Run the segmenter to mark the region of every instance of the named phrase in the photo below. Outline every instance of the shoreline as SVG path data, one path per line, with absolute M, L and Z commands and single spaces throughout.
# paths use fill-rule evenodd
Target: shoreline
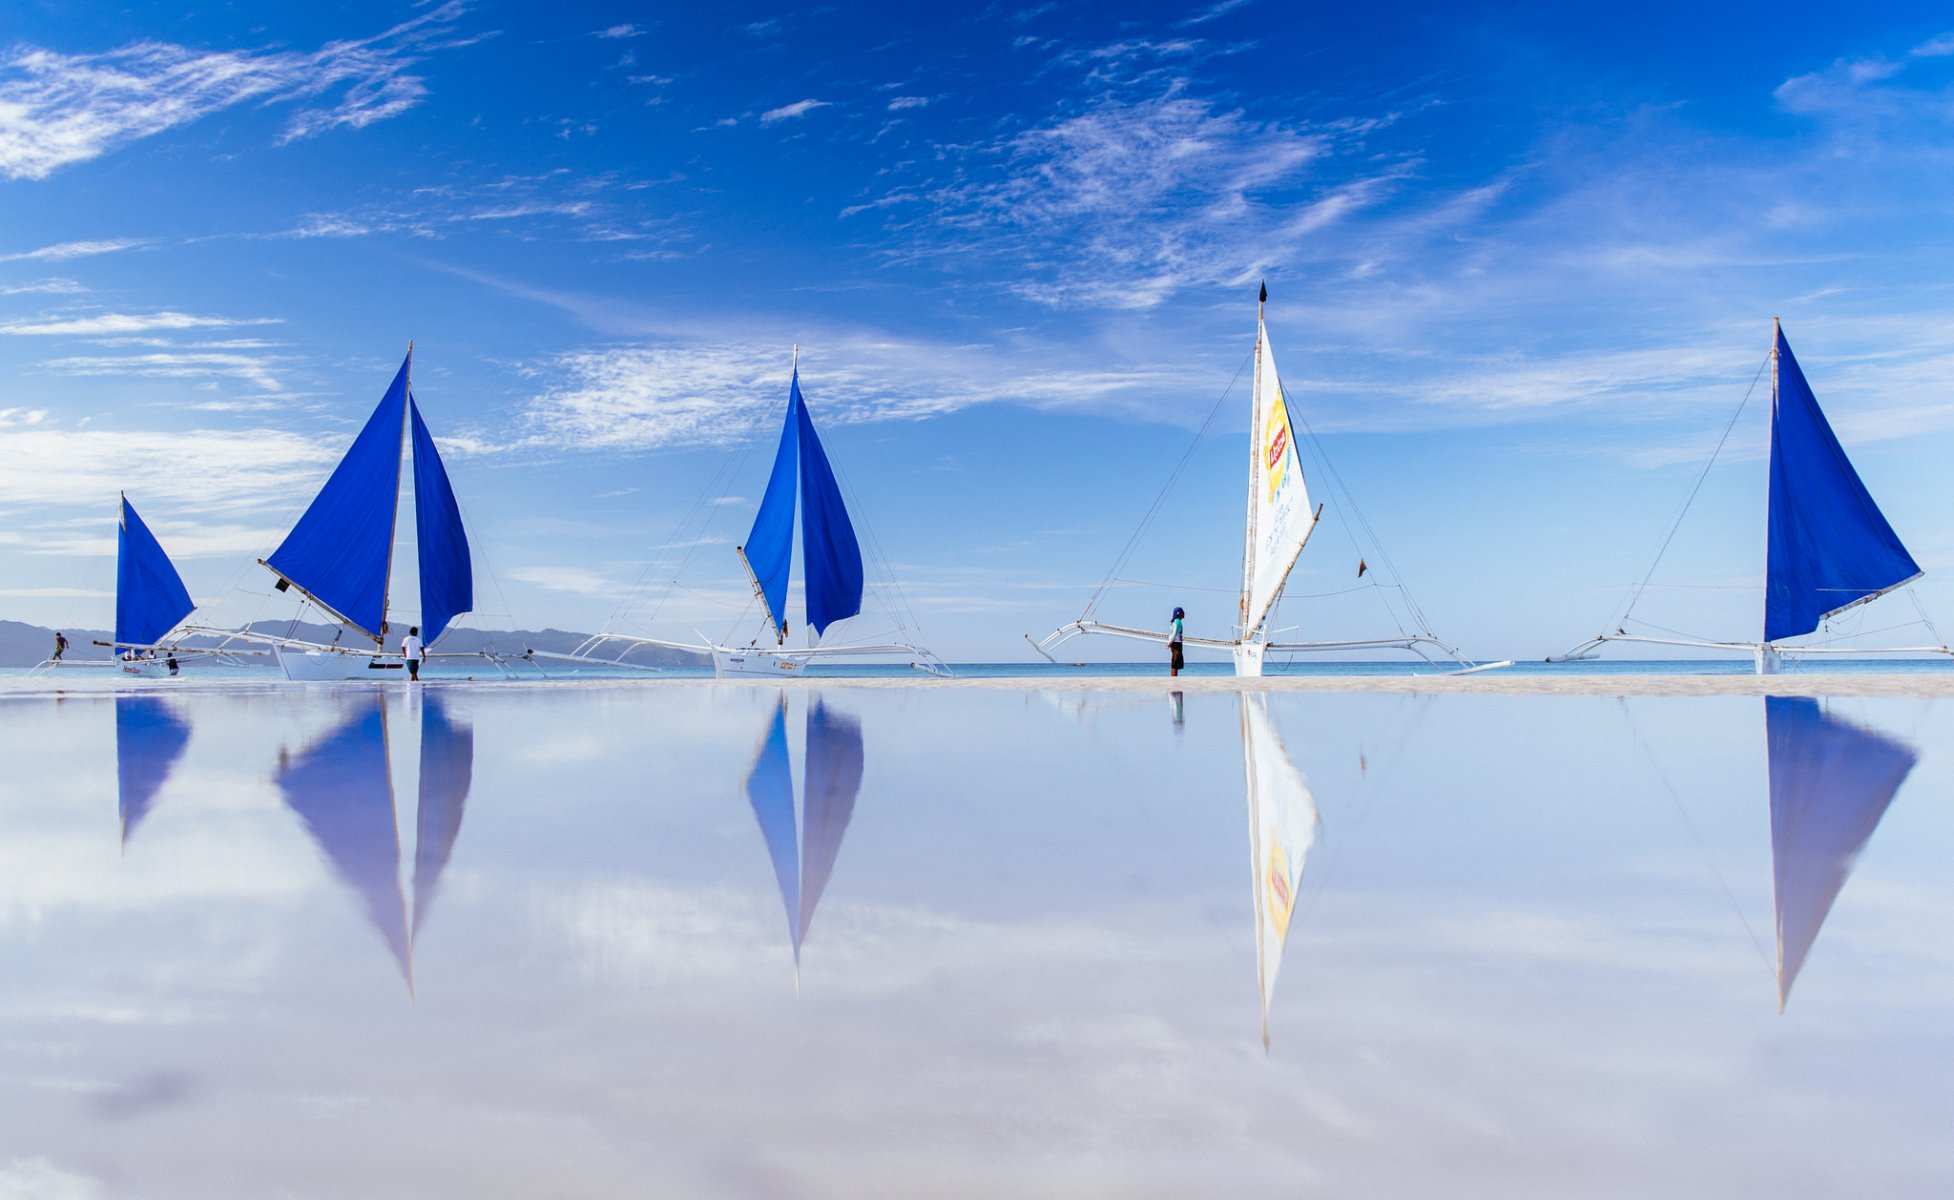
M 481 691 L 695 687 L 718 688 L 881 688 L 1146 694 L 1240 692 L 1283 693 L 1375 693 L 1528 696 L 1828 696 L 1933 698 L 1954 695 L 1954 674 L 1848 673 L 1769 675 L 1637 674 L 1504 674 L 1487 672 L 1473 675 L 1314 675 L 1242 679 L 1230 676 L 992 676 L 944 679 L 928 675 L 758 678 L 666 677 L 550 679 L 430 679 L 416 686 L 399 682 L 294 683 L 275 679 L 244 680 L 191 677 L 153 680 L 110 676 L 95 678 L 0 678 L 0 698 L 43 698 L 81 695 L 286 692 L 290 691 L 403 690 L 411 686 Z

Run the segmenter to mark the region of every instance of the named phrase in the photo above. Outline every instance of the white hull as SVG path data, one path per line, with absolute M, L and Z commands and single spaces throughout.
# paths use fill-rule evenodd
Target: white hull
M 1233 648 L 1236 677 L 1250 678 L 1261 677 L 1263 673 L 1263 664 L 1266 647 L 1265 643 L 1252 642 L 1248 643 L 1237 643 Z
M 1784 664 L 1783 656 L 1771 645 L 1759 645 L 1756 651 L 1756 674 L 1761 675 L 1774 675 L 1782 673 Z
M 331 650 L 304 650 L 273 646 L 277 661 L 290 681 L 390 680 L 408 678 L 404 660 L 398 655 L 389 655 Z
M 141 678 L 166 678 L 174 674 L 168 668 L 166 661 L 162 659 L 142 659 L 138 660 L 118 659 L 116 664 L 121 674 Z
M 751 676 L 778 677 L 795 675 L 804 671 L 806 659 L 787 656 L 777 652 L 749 647 L 733 649 L 715 647 L 712 652 L 716 676 Z

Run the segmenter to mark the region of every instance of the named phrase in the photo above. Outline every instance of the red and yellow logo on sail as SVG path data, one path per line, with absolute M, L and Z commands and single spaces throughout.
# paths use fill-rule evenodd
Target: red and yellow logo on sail
M 1286 412 L 1286 400 L 1278 386 L 1274 403 L 1265 418 L 1263 452 L 1267 482 L 1267 499 L 1272 502 L 1284 481 L 1290 446 L 1290 430 Z
M 1270 846 L 1265 882 L 1266 886 L 1265 909 L 1273 928 L 1279 932 L 1286 932 L 1295 898 L 1292 893 L 1286 851 L 1279 841 Z

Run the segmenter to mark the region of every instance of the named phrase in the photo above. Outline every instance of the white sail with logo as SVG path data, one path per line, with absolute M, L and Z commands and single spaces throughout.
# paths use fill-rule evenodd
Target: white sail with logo
M 1256 956 L 1265 1049 L 1268 1044 L 1268 1016 L 1286 937 L 1301 881 L 1306 858 L 1316 838 L 1320 818 L 1308 783 L 1289 757 L 1261 693 L 1243 693 L 1241 701 L 1256 936 Z
M 1242 599 L 1242 641 L 1254 641 L 1317 521 L 1317 513 L 1312 509 L 1285 398 L 1263 320 L 1258 316 L 1247 528 Z

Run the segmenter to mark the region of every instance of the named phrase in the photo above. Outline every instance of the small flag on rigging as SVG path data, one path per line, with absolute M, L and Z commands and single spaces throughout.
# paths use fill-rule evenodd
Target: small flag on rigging
M 1367 564 L 1364 559 L 1360 558 L 1357 574 L 1357 578 L 1362 578 L 1367 570 Z

